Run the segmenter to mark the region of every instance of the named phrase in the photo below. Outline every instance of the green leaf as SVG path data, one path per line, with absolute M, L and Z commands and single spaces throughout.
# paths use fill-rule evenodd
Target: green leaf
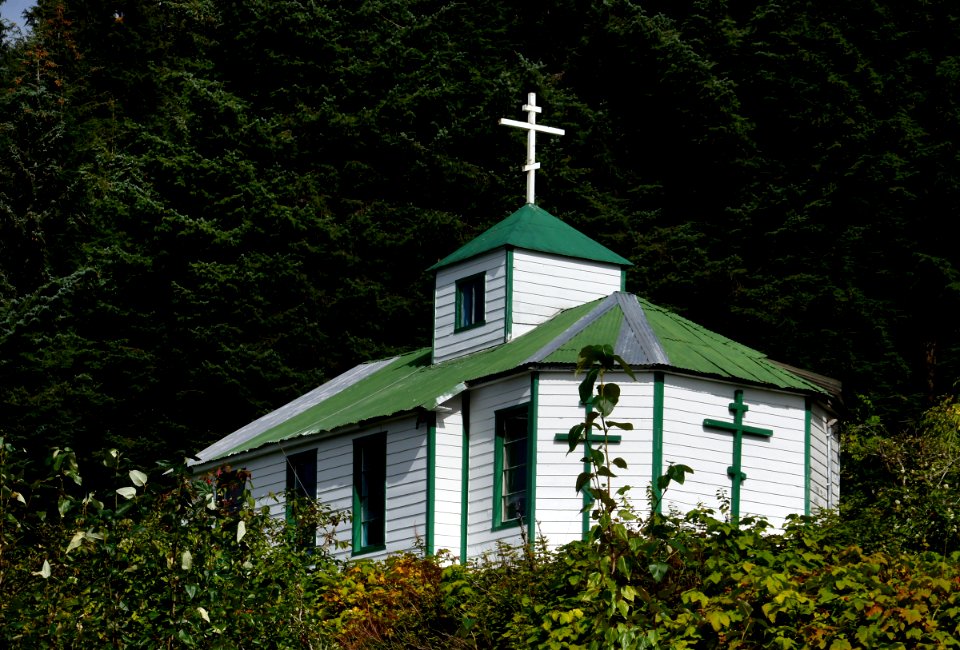
M 579 386 L 580 399 L 583 404 L 589 404 L 592 398 L 594 391 L 594 385 L 601 369 L 594 367 L 589 370 Z
M 583 434 L 585 426 L 582 422 L 570 428 L 568 436 L 568 454 L 574 451 L 583 438 Z
M 74 534 L 66 549 L 66 553 L 69 553 L 80 546 L 82 542 L 85 537 L 84 531 L 79 531 Z
M 583 472 L 578 475 L 575 486 L 576 491 L 579 492 L 582 490 L 585 485 L 589 483 L 593 476 L 593 474 L 588 472 Z
M 670 566 L 662 562 L 653 562 L 647 566 L 650 574 L 656 582 L 660 582 L 666 575 Z
M 246 533 L 246 528 L 244 520 L 240 520 L 237 526 L 236 541 L 239 542 L 242 540 Z
M 45 579 L 49 579 L 52 573 L 50 563 L 45 559 L 42 565 L 40 570 L 31 574 L 34 575 L 38 575 Z
M 622 458 L 618 457 L 611 460 L 612 464 L 617 467 L 621 469 L 627 469 L 628 467 L 627 462 Z
M 629 364 L 624 361 L 619 355 L 613 355 L 612 358 L 621 368 L 632 380 L 636 381 L 636 377 L 631 368 Z
M 615 428 L 623 430 L 633 430 L 634 428 L 633 424 L 629 423 L 617 422 L 609 420 L 604 421 L 609 428 Z

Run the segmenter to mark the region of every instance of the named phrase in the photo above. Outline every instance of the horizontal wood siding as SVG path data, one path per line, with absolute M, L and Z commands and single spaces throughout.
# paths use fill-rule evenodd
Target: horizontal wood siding
M 284 457 L 278 454 L 272 454 L 251 459 L 240 467 L 250 472 L 250 479 L 249 488 L 258 508 L 267 506 L 272 517 L 279 517 L 284 515 L 284 504 L 283 497 L 286 487 L 286 463 Z
M 829 492 L 830 488 L 829 481 L 830 465 L 829 467 L 828 450 L 829 444 L 825 421 L 814 412 L 811 415 L 810 454 L 810 499 L 811 513 L 815 513 L 817 510 L 829 508 L 830 498 Z
M 561 310 L 580 305 L 595 299 L 603 297 L 621 289 L 621 270 L 618 266 L 524 250 L 515 250 L 514 255 L 512 306 L 512 336 L 516 337 L 543 323 Z
M 487 348 L 503 342 L 506 305 L 506 262 L 505 251 L 492 252 L 450 267 L 440 269 L 437 273 L 435 289 L 434 361 L 438 362 Z M 479 274 L 485 273 L 485 324 L 455 333 L 456 281 Z
M 518 376 L 477 388 L 471 391 L 469 463 L 468 556 L 474 557 L 495 549 L 497 540 L 513 544 L 522 544 L 520 528 L 492 532 L 493 514 L 493 472 L 495 428 L 495 411 L 530 402 L 530 374 Z
M 456 396 L 442 405 L 447 408 L 451 408 L 450 412 L 438 412 L 436 431 L 436 457 L 434 549 L 438 552 L 443 549 L 450 550 L 454 556 L 459 556 L 461 519 L 462 448 L 463 428 L 461 405 L 461 396 Z
M 813 513 L 818 509 L 832 509 L 839 507 L 839 440 L 835 427 L 828 424 L 833 415 L 818 405 L 814 405 L 812 411 L 811 442 L 811 508 Z
M 733 434 L 721 431 L 704 429 L 704 418 L 733 422 L 729 407 L 738 386 L 705 380 L 667 375 L 664 388 L 664 469 L 671 463 L 689 465 L 694 471 L 684 485 L 671 485 L 665 498 L 665 510 L 672 507 L 685 511 L 701 505 L 716 509 L 719 517 L 718 487 L 729 498 L 732 484 L 726 470 L 733 462 Z M 755 515 L 766 517 L 775 527 L 781 527 L 787 514 L 804 513 L 804 401 L 802 397 L 744 387 L 743 401 L 750 408 L 744 417 L 744 424 L 774 430 L 770 438 L 744 436 L 742 450 L 742 470 L 748 477 L 741 486 L 740 517 Z
M 285 450 L 287 455 L 315 448 L 317 452 L 317 499 L 334 510 L 352 514 L 353 500 L 353 440 L 385 431 L 387 444 L 386 491 L 386 551 L 368 554 L 373 557 L 414 548 L 417 542 L 425 540 L 427 491 L 426 474 L 426 443 L 427 425 L 412 416 L 345 435 L 325 438 L 308 445 Z M 286 468 L 284 452 L 279 449 L 274 453 L 253 460 L 245 465 L 252 472 L 251 483 L 258 505 L 269 505 L 272 517 L 285 517 L 283 494 L 286 487 Z M 346 544 L 347 549 L 335 551 L 335 555 L 344 559 L 350 557 L 351 525 L 345 521 L 336 531 L 335 539 Z
M 427 475 L 427 451 L 426 444 L 428 425 L 424 420 L 417 425 L 416 418 L 412 417 L 392 424 L 387 429 L 386 541 L 386 550 L 380 555 L 412 549 L 419 543 L 425 543 L 426 535 Z
M 576 478 L 583 470 L 583 446 L 568 454 L 569 444 L 555 441 L 556 434 L 567 434 L 572 426 L 584 420 L 585 411 L 579 400 L 579 380 L 569 373 L 559 374 L 540 372 L 539 390 L 537 503 L 536 508 L 537 528 L 552 548 L 581 538 L 583 527 L 580 511 L 583 504 L 582 495 L 575 491 Z M 628 470 L 617 470 L 618 478 L 613 480 L 611 487 L 614 491 L 623 485 L 632 485 L 630 496 L 639 512 L 645 511 L 645 487 L 649 484 L 651 472 L 653 383 L 651 375 L 637 375 L 637 382 L 623 375 L 611 375 L 607 379 L 621 385 L 621 399 L 612 417 L 615 421 L 632 423 L 633 431 L 612 430 L 612 434 L 622 436 L 622 443 L 609 445 L 610 458 L 621 457 L 628 463 Z

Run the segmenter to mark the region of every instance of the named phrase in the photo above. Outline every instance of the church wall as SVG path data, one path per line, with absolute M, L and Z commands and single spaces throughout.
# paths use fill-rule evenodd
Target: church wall
M 689 465 L 694 471 L 683 485 L 671 484 L 664 501 L 664 513 L 673 506 L 683 512 L 700 505 L 716 509 L 720 517 L 718 487 L 728 499 L 733 485 L 726 471 L 733 461 L 733 433 L 705 428 L 702 423 L 705 417 L 732 423 L 733 416 L 728 407 L 738 386 L 694 378 L 667 375 L 664 390 L 664 426 L 663 469 L 671 463 Z M 773 436 L 766 438 L 744 435 L 742 450 L 742 470 L 748 475 L 741 487 L 740 516 L 757 515 L 767 517 L 774 526 L 781 526 L 787 514 L 804 512 L 804 401 L 802 397 L 752 388 L 743 388 L 743 399 L 749 409 L 744 416 L 744 424 L 773 430 Z
M 516 337 L 532 329 L 564 309 L 580 305 L 621 289 L 621 270 L 619 266 L 518 249 L 513 252 L 512 336 Z
M 462 445 L 463 435 L 462 396 L 456 396 L 442 405 L 452 410 L 448 412 L 437 412 L 436 443 L 434 550 L 438 551 L 444 548 L 450 550 L 455 557 L 459 557 L 462 501 Z
M 325 438 L 306 445 L 286 446 L 284 451 L 289 455 L 312 449 L 317 449 L 317 499 L 336 511 L 352 512 L 353 503 L 353 440 L 386 431 L 387 458 L 386 479 L 386 551 L 367 554 L 363 557 L 380 557 L 389 553 L 412 549 L 418 541 L 425 541 L 427 492 L 426 481 L 426 445 L 427 425 L 412 416 L 364 429 L 352 434 Z M 283 494 L 286 488 L 286 466 L 284 452 L 278 452 L 250 460 L 242 465 L 252 472 L 251 482 L 257 505 L 269 505 L 272 517 L 285 517 Z M 344 559 L 350 557 L 351 525 L 347 522 L 337 528 L 337 540 L 347 544 L 347 549 L 335 551 L 335 555 Z
M 575 492 L 576 477 L 583 471 L 583 444 L 568 455 L 569 443 L 555 440 L 556 433 L 567 434 L 570 428 L 584 419 L 585 411 L 579 400 L 579 379 L 571 373 L 541 373 L 539 387 L 537 500 L 536 509 L 537 528 L 552 548 L 582 538 L 583 520 L 580 511 L 583 504 L 582 495 Z M 611 459 L 621 456 L 628 465 L 627 470 L 614 470 L 620 476 L 612 481 L 612 491 L 623 485 L 632 486 L 629 497 L 639 512 L 646 511 L 645 489 L 651 478 L 653 381 L 652 374 L 639 374 L 635 382 L 625 375 L 613 374 L 607 379 L 620 385 L 621 391 L 620 401 L 611 417 L 614 421 L 630 423 L 635 427 L 632 431 L 612 430 L 611 434 L 621 436 L 621 443 L 609 445 Z
M 282 517 L 284 513 L 283 496 L 286 486 L 286 464 L 283 456 L 278 454 L 265 455 L 237 465 L 250 472 L 250 490 L 258 508 L 267 506 L 272 517 Z
M 811 425 L 811 513 L 815 513 L 818 509 L 827 509 L 836 508 L 839 504 L 839 441 L 833 427 L 828 425 L 831 415 L 822 408 L 815 405 L 812 410 Z
M 503 342 L 506 304 L 506 262 L 504 250 L 495 251 L 437 271 L 435 290 L 434 361 L 437 362 L 490 347 Z M 485 316 L 483 325 L 455 332 L 456 282 L 480 273 L 485 273 Z
M 471 390 L 468 501 L 468 555 L 472 557 L 495 550 L 498 539 L 513 545 L 523 543 L 520 528 L 512 528 L 496 531 L 492 531 L 493 515 L 493 469 L 495 429 L 495 411 L 530 402 L 530 374 L 524 374 L 496 382 Z

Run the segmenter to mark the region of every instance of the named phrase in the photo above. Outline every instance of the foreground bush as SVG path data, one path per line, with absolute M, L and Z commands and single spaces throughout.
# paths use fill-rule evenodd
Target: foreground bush
M 337 571 L 324 548 L 303 550 L 280 522 L 253 508 L 247 494 L 225 509 L 214 503 L 215 481 L 191 478 L 183 466 L 165 467 L 150 475 L 135 469 L 126 469 L 115 451 L 107 454 L 104 462 L 115 470 L 118 486 L 108 496 L 85 493 L 73 453 L 59 449 L 51 456 L 48 479 L 27 485 L 19 477 L 16 450 L 0 441 L 0 471 L 3 487 L 0 514 L 0 637 L 8 647 L 98 648 L 103 647 L 201 647 L 205 648 L 322 647 L 327 643 L 315 604 L 320 575 Z M 317 524 L 331 524 L 329 514 L 319 511 Z
M 771 532 L 765 522 L 745 518 L 736 525 L 699 510 L 683 516 L 635 513 L 624 497 L 596 507 L 596 524 L 589 539 L 552 550 L 541 544 L 520 548 L 501 547 L 465 566 L 446 556 L 397 555 L 382 561 L 335 563 L 326 547 L 303 549 L 301 535 L 254 507 L 239 475 L 232 475 L 239 483 L 191 477 L 182 466 L 165 467 L 151 474 L 125 467 L 116 453 L 107 453 L 104 462 L 114 470 L 118 485 L 108 495 L 85 493 L 73 454 L 60 450 L 51 456 L 48 478 L 28 485 L 22 480 L 16 450 L 0 442 L 0 640 L 5 647 L 44 648 L 157 647 L 256 648 L 612 648 L 960 648 L 960 555 L 908 550 L 861 550 L 851 525 L 832 516 L 793 519 L 782 533 Z M 317 507 L 295 509 L 301 525 L 330 529 L 339 523 L 336 515 Z M 661 493 L 688 471 L 675 465 L 657 486 Z

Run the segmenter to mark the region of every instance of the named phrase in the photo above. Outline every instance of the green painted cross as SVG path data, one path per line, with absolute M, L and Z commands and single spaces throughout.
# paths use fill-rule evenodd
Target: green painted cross
M 743 402 L 743 390 L 736 390 L 734 400 L 728 407 L 734 417 L 733 423 L 710 419 L 704 419 L 703 424 L 704 428 L 711 428 L 733 433 L 733 464 L 726 470 L 732 481 L 731 508 L 731 520 L 736 525 L 739 519 L 740 493 L 740 486 L 747 477 L 742 470 L 741 462 L 742 456 L 742 435 L 750 435 L 762 437 L 772 437 L 773 430 L 743 425 L 743 416 L 749 409 Z
M 616 444 L 620 443 L 622 439 L 620 435 L 614 434 L 609 434 L 605 437 L 597 434 L 590 430 L 582 440 L 584 447 L 584 457 L 588 456 L 591 451 L 591 443 L 603 443 L 605 439 L 608 444 Z M 582 533 L 585 540 L 590 532 L 590 514 L 586 506 L 593 502 L 588 493 L 584 490 L 583 497 L 584 510 L 582 514 Z M 555 442 L 560 442 L 569 443 L 570 438 L 569 434 L 565 434 L 557 433 L 554 438 Z M 583 471 L 590 471 L 590 464 L 584 461 Z

